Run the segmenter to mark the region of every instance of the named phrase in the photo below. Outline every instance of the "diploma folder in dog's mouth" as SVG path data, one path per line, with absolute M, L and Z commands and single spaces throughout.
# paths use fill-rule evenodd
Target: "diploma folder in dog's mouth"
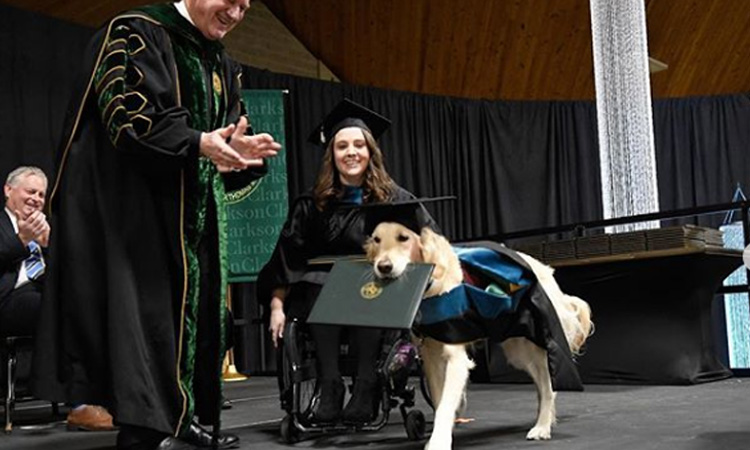
M 307 323 L 395 329 L 410 329 L 419 309 L 420 302 L 429 282 L 433 268 L 433 264 L 410 263 L 403 275 L 395 279 L 380 279 L 374 274 L 372 263 L 361 261 L 338 260 L 333 266 L 307 320 Z

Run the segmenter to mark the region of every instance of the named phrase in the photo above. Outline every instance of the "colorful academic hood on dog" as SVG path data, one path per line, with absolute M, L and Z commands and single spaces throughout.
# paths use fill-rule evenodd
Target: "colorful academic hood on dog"
M 464 343 L 493 336 L 493 331 L 503 320 L 503 315 L 514 313 L 533 278 L 532 274 L 514 261 L 495 251 L 482 247 L 463 248 L 453 247 L 464 269 L 464 283 L 442 295 L 425 299 L 421 303 L 414 327 L 417 332 L 448 343 Z
M 517 252 L 495 242 L 484 241 L 476 243 L 466 243 L 454 248 L 464 271 L 464 282 L 460 286 L 444 295 L 423 299 L 413 325 L 415 333 L 447 343 L 465 343 L 487 338 L 490 343 L 498 343 L 512 337 L 524 337 L 547 351 L 554 390 L 582 390 L 581 380 L 575 367 L 565 335 L 555 309 L 547 295 L 537 281 L 533 271 Z

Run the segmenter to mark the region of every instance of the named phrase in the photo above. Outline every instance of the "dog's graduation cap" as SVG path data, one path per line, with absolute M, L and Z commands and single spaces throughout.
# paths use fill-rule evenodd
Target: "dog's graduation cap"
M 395 222 L 403 225 L 415 232 L 419 233 L 424 226 L 430 225 L 429 216 L 424 204 L 444 201 L 455 200 L 456 196 L 440 196 L 442 197 L 419 198 L 399 201 L 367 204 L 359 206 L 365 216 L 365 235 L 371 235 L 377 225 L 383 222 Z
M 325 146 L 333 139 L 337 132 L 344 128 L 351 127 L 357 127 L 368 130 L 376 140 L 387 130 L 391 123 L 391 121 L 383 116 L 359 104 L 348 99 L 344 99 L 335 107 L 328 114 L 322 122 L 313 130 L 308 139 L 312 144 Z

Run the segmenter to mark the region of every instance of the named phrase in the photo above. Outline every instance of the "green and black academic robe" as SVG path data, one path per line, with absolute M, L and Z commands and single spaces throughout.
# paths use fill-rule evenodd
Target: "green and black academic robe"
M 39 398 L 107 406 L 118 423 L 140 426 L 176 435 L 197 415 L 206 424 L 216 419 L 221 391 L 221 364 L 224 353 L 224 329 L 226 278 L 225 189 L 241 188 L 262 174 L 266 168 L 222 175 L 199 151 L 200 134 L 235 122 L 245 112 L 240 100 L 240 68 L 228 59 L 220 43 L 208 40 L 168 3 L 123 13 L 98 32 L 90 46 L 74 109 L 69 114 L 59 157 L 58 175 L 51 190 L 52 230 L 48 274 L 35 354 L 33 389 Z

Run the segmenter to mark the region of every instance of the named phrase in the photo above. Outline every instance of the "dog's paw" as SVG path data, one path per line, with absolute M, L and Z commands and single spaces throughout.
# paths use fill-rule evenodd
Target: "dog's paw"
M 528 433 L 526 437 L 527 440 L 547 440 L 551 439 L 551 427 L 534 426 Z

